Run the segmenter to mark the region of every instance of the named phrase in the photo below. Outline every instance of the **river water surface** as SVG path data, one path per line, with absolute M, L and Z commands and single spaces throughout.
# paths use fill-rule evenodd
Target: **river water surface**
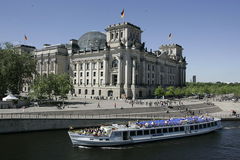
M 224 129 L 204 135 L 184 138 L 160 141 L 127 146 L 123 147 L 91 148 L 73 148 L 70 140 L 67 134 L 67 130 L 32 132 L 28 133 L 6 134 L 0 135 L 0 160 L 86 160 L 90 159 L 95 160 L 158 160 L 167 160 L 213 160 L 217 159 L 238 160 L 240 159 L 240 121 L 233 121 L 231 122 L 223 122 Z

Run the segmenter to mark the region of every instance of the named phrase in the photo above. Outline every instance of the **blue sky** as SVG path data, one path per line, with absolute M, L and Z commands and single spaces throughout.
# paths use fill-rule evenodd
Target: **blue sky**
M 104 32 L 104 30 L 108 25 L 121 22 L 120 14 L 123 8 L 125 9 L 125 20 L 139 26 L 143 30 L 142 41 L 145 42 L 148 49 L 157 50 L 161 44 L 176 43 L 183 46 L 184 50 L 184 56 L 186 56 L 188 62 L 187 71 L 187 81 L 190 81 L 192 75 L 197 75 L 197 81 L 208 82 L 214 82 L 218 81 L 229 82 L 240 82 L 240 8 L 240 1 L 238 0 L 156 0 L 88 0 L 84 1 L 76 0 L 0 0 L 0 43 L 7 41 L 16 44 L 23 43 L 41 48 L 44 43 L 53 44 L 67 43 L 72 38 L 77 39 L 86 32 L 96 30 Z M 172 33 L 173 37 L 171 41 L 168 40 L 168 33 Z M 24 35 L 27 35 L 28 40 L 24 42 Z

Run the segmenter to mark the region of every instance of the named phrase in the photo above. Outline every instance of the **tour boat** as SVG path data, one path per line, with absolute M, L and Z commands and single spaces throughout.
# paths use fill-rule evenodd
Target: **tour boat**
M 207 117 L 202 117 L 204 116 L 199 117 L 195 116 L 196 117 L 180 118 L 172 118 L 168 120 L 159 120 L 143 121 L 139 122 L 131 123 L 124 125 L 113 124 L 109 126 L 103 126 L 96 128 L 90 128 L 74 130 L 69 130 L 68 133 L 74 146 L 94 146 L 103 147 L 116 146 L 146 142 L 161 140 L 175 138 L 198 135 L 208 133 L 216 130 L 222 128 L 221 120 L 217 118 Z

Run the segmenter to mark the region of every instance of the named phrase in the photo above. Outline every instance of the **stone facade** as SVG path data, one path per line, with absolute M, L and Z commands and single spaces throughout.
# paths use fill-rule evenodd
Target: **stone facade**
M 45 74 L 47 75 L 51 73 L 57 74 L 64 73 L 69 73 L 73 80 L 74 89 L 73 94 L 74 96 L 86 98 L 102 97 L 125 98 L 141 98 L 151 96 L 155 88 L 160 85 L 164 87 L 172 85 L 175 86 L 184 86 L 186 79 L 186 61 L 182 54 L 183 49 L 179 44 L 161 45 L 158 51 L 147 51 L 145 44 L 141 42 L 141 35 L 142 31 L 139 27 L 125 21 L 124 23 L 111 25 L 106 28 L 106 34 L 99 32 L 89 32 L 85 34 L 78 41 L 73 39 L 66 45 L 47 45 L 42 49 L 36 50 L 34 55 L 37 60 L 37 70 L 41 75 Z

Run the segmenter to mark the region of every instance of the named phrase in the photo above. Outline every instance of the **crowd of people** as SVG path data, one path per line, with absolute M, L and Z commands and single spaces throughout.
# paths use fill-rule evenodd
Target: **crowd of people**
M 107 136 L 107 132 L 106 134 L 105 130 L 98 128 L 85 128 L 87 129 L 83 129 L 75 130 L 74 132 L 82 135 L 97 136 Z

